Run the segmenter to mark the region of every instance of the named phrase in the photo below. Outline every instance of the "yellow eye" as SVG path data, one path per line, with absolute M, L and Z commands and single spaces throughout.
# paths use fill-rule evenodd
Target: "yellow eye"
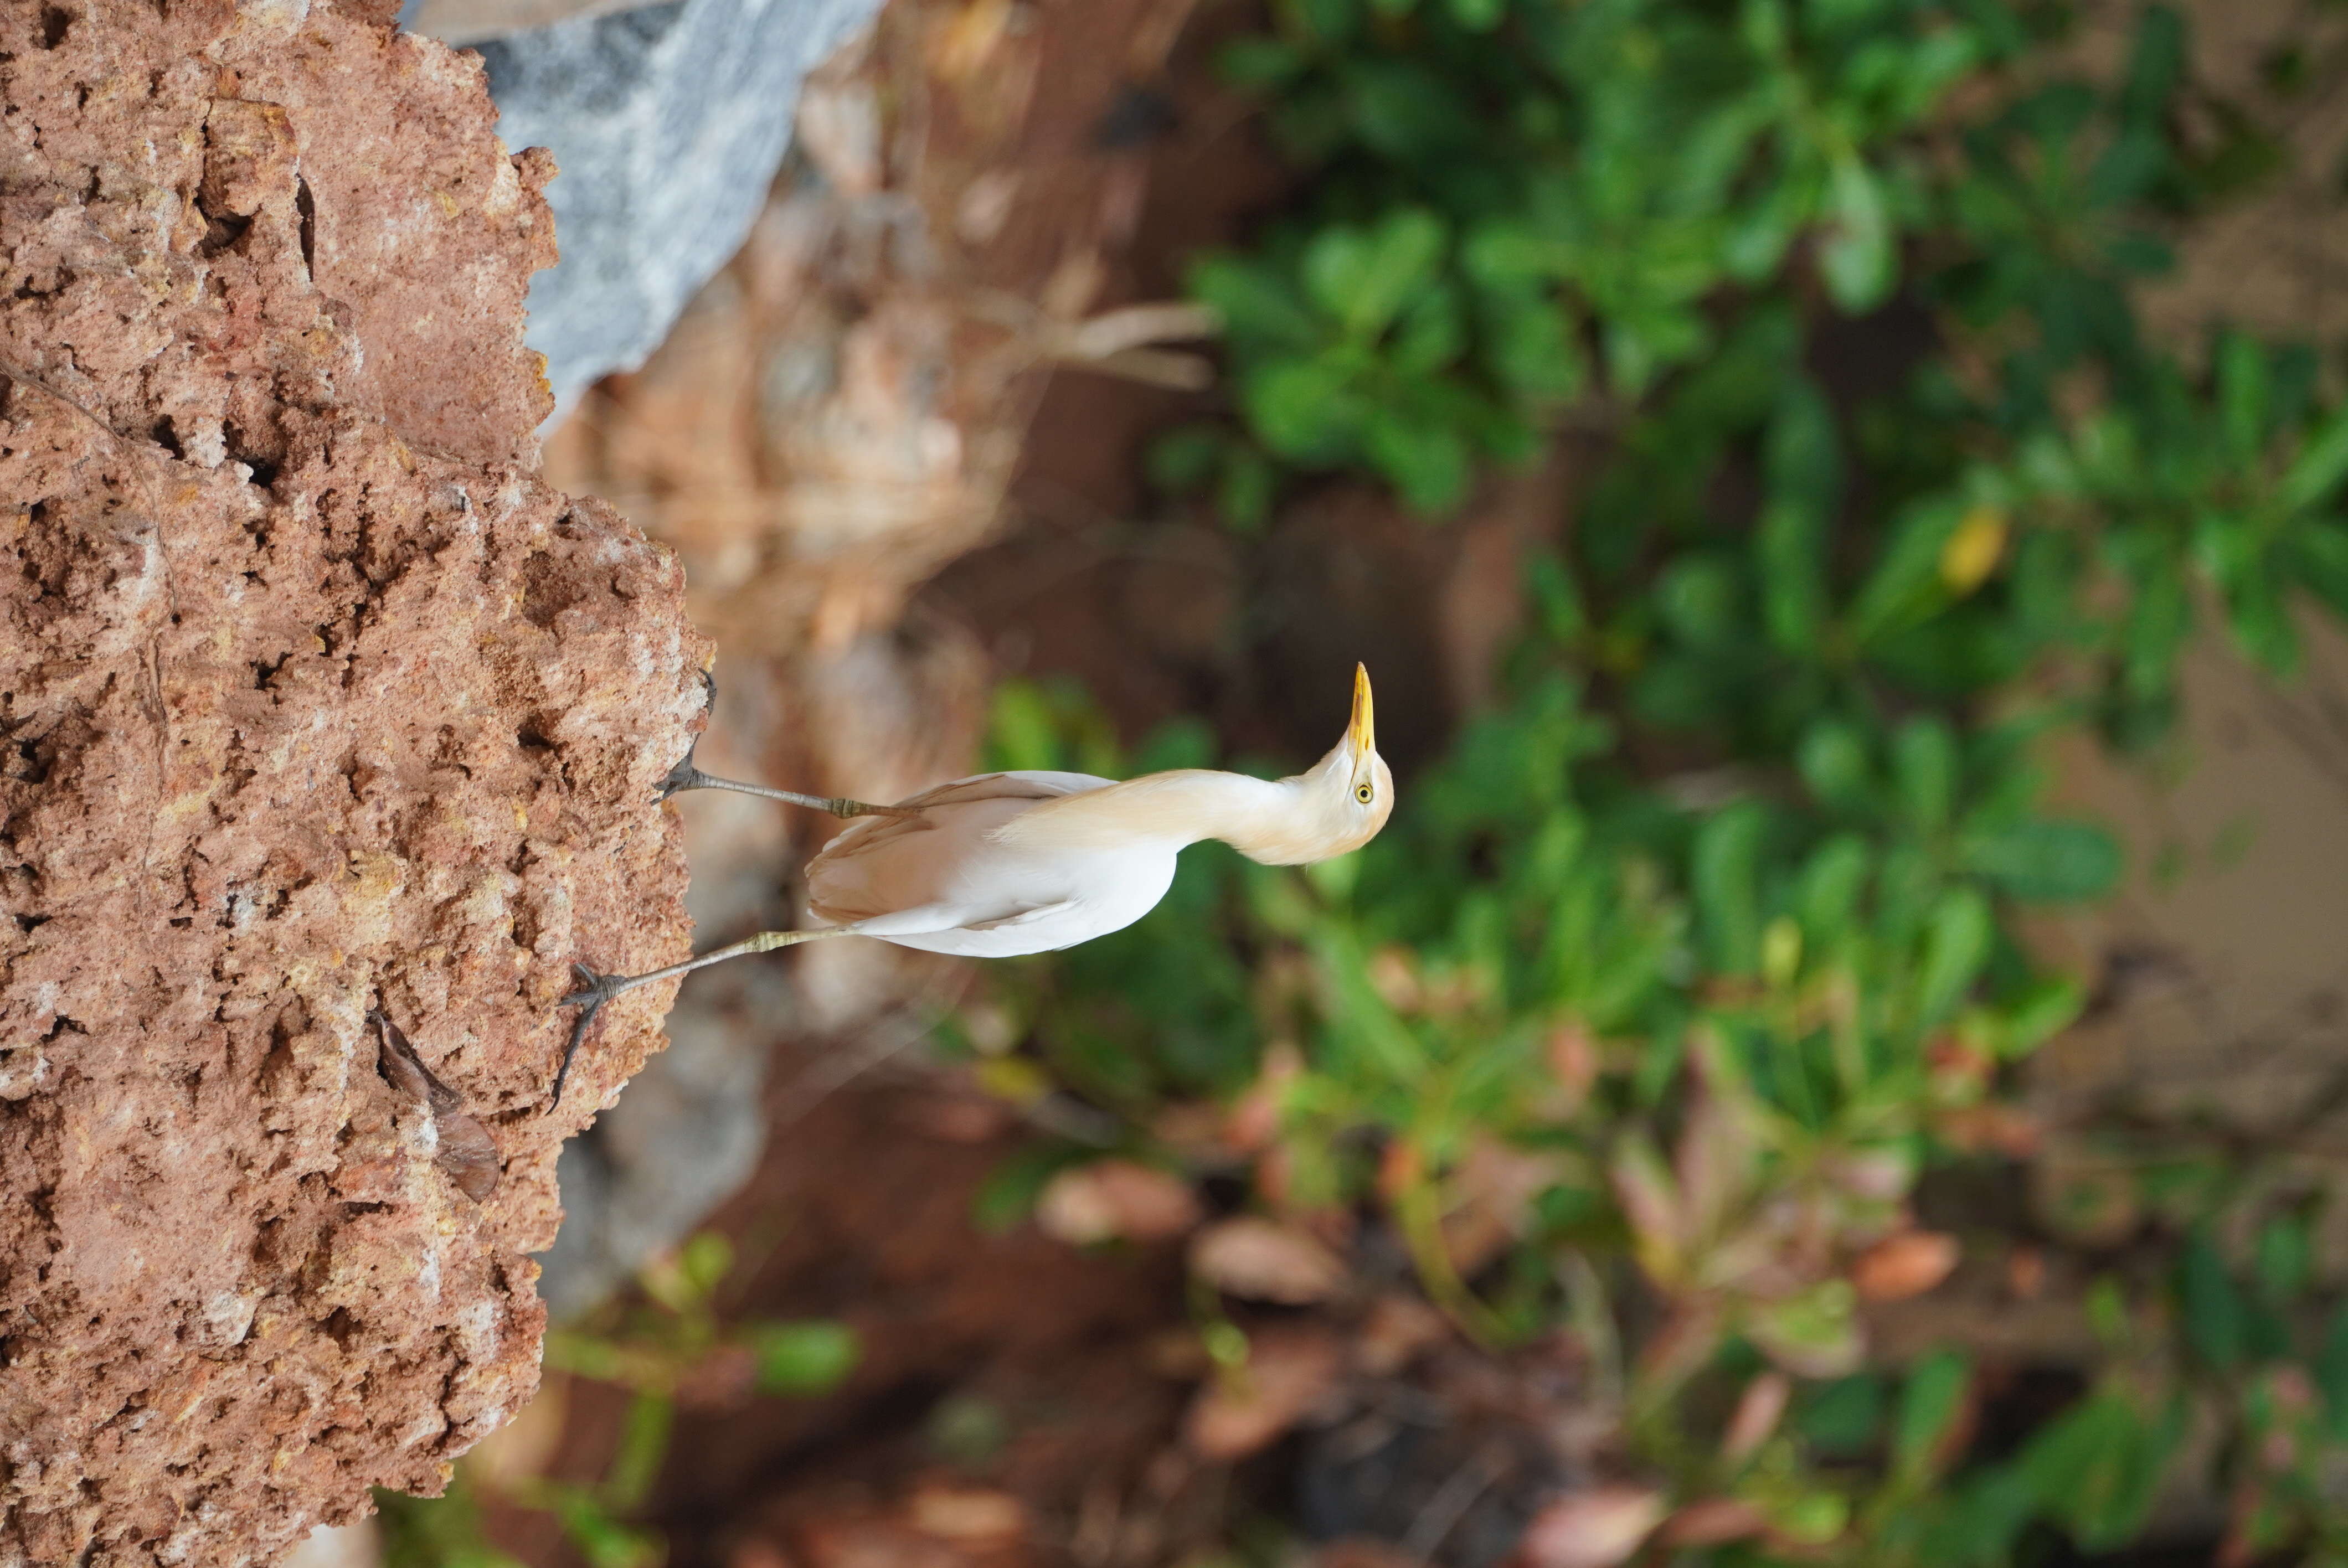
M 1354 793 L 1357 800 L 1364 804 L 1368 804 L 1374 799 L 1374 789 L 1371 784 L 1365 783 L 1357 787 Z

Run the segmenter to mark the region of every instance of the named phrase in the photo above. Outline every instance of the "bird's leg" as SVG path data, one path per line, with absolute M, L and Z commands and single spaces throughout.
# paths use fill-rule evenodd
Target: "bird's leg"
M 819 797 L 716 777 L 702 772 L 695 764 L 697 741 L 663 779 L 654 802 L 666 800 L 678 794 L 699 789 L 720 789 L 775 799 L 820 811 L 846 819 L 872 815 L 911 818 L 921 815 L 920 808 L 870 804 L 843 798 Z M 716 688 L 714 674 L 705 670 L 699 674 L 706 693 L 705 706 L 714 707 Z
M 583 964 L 574 963 L 573 971 L 582 989 L 561 998 L 557 1007 L 577 1006 L 582 1009 L 573 1026 L 553 1085 L 553 1103 L 559 1105 L 564 1083 L 577 1052 L 602 1006 L 621 994 L 643 985 L 685 974 L 732 958 L 761 953 L 818 938 L 855 934 L 850 927 L 819 927 L 786 931 L 765 931 L 698 958 L 635 976 L 602 975 Z
M 664 779 L 658 799 L 664 800 L 675 794 L 695 789 L 721 789 L 751 794 L 808 807 L 844 818 L 876 815 L 912 818 L 922 815 L 920 807 L 872 804 L 839 797 L 820 797 L 708 775 L 695 766 L 691 752 Z

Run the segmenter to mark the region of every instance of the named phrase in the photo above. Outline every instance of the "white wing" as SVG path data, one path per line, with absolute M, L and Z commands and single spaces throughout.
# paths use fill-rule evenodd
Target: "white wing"
M 1106 786 L 1109 781 L 1089 775 L 1035 771 L 989 774 L 952 781 L 897 804 L 922 809 L 919 818 L 873 816 L 856 820 L 827 844 L 807 866 L 810 911 L 830 924 L 850 924 L 954 902 L 954 872 L 976 852 L 983 834 L 1039 802 Z M 1018 889 L 1005 889 L 999 918 L 1014 918 L 1061 897 L 1056 887 L 1023 899 Z

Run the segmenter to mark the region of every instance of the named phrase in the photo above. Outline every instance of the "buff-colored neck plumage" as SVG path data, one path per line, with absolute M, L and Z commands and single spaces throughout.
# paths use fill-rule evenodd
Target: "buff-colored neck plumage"
M 1310 771 L 1274 782 L 1214 770 L 1187 769 L 1157 774 L 1041 803 L 995 831 L 1000 842 L 1038 851 L 1105 851 L 1148 844 L 1178 848 L 1210 838 L 1222 840 L 1259 862 L 1276 865 L 1307 864 L 1348 852 L 1376 835 L 1393 808 L 1393 782 L 1385 764 L 1375 753 L 1367 674 L 1357 670 L 1354 718 L 1345 737 Z

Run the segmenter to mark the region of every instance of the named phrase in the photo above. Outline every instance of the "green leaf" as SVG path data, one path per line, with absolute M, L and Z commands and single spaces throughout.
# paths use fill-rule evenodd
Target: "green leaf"
M 732 1242 L 719 1231 L 702 1231 L 688 1239 L 678 1253 L 678 1269 L 696 1298 L 705 1300 L 733 1268 L 735 1256 Z
M 1217 54 L 1216 65 L 1225 82 L 1249 91 L 1268 92 L 1286 87 L 1307 70 L 1307 61 L 1303 53 L 1292 45 L 1279 39 L 1262 36 L 1245 36 L 1232 40 Z
M 2036 1433 L 2024 1450 L 2018 1465 L 2044 1510 L 2063 1522 L 2084 1549 L 2110 1552 L 2134 1535 L 2159 1492 L 2160 1482 L 2184 1433 L 2186 1407 L 2181 1399 L 2171 1400 L 2157 1419 L 2148 1420 L 2131 1400 L 2113 1389 L 2093 1394 Z
M 2248 657 L 2272 675 L 2288 676 L 2297 671 L 2300 655 L 2300 639 L 2272 575 L 2262 566 L 2241 575 L 2227 587 L 2228 628 L 2238 644 Z
M 2224 1260 L 2205 1233 L 2198 1233 L 2189 1240 L 2179 1268 L 2179 1290 L 2188 1343 L 2206 1364 L 2220 1372 L 2230 1368 L 2242 1359 L 2247 1345 L 2248 1319 L 2244 1304 Z
M 1804 733 L 1797 750 L 1797 767 L 1809 791 L 1821 804 L 1847 811 L 1863 808 L 1872 792 L 1873 783 L 1865 744 L 1856 727 L 1838 720 L 1823 719 L 1812 723 Z
M 2227 446 L 2238 463 L 2253 457 L 2265 446 L 2273 399 L 2269 361 L 2264 346 L 2249 334 L 2230 328 L 2221 334 L 2216 356 L 2218 403 Z
M 1474 471 L 1467 445 L 1454 429 L 1412 422 L 1381 407 L 1370 415 L 1364 438 L 1366 455 L 1414 510 L 1425 515 L 1439 514 L 1456 505 L 1465 494 Z
M 2032 818 L 1968 840 L 1962 854 L 1965 868 L 1989 879 L 2008 896 L 2027 902 L 2078 902 L 2102 897 L 2118 885 L 2125 861 L 2119 844 L 2106 829 L 2089 822 Z
M 1818 247 L 1820 270 L 1830 297 L 1847 313 L 1860 313 L 1877 307 L 1888 297 L 1894 281 L 1895 249 L 1890 220 L 1878 177 L 1854 154 L 1838 159 L 1831 172 L 1828 210 L 1831 226 Z
M 2282 507 L 2293 512 L 2303 510 L 2330 497 L 2348 476 L 2348 405 L 2336 409 L 2312 430 L 2278 487 L 2277 497 Z
M 1409 1026 L 1395 1011 L 1368 979 L 1365 954 L 1351 932 L 1325 921 L 1312 946 L 1319 973 L 1328 988 L 1330 1036 L 1354 1068 L 1376 1073 L 1393 1084 L 1411 1084 L 1424 1079 L 1427 1065 L 1427 1050 Z
M 1929 1478 L 1937 1471 L 1941 1449 L 1962 1412 L 1972 1379 L 1970 1359 L 1958 1352 L 1942 1350 L 1927 1356 L 1914 1367 L 1903 1389 L 1893 1434 L 1892 1458 L 1894 1471 L 1911 1485 Z
M 2119 98 L 2122 117 L 2140 123 L 2157 119 L 2184 75 L 2187 54 L 2186 26 L 2178 13 L 2166 5 L 2147 5 L 2139 16 L 2126 81 Z
M 1367 412 L 1354 389 L 1348 369 L 1332 355 L 1275 360 L 1244 379 L 1241 388 L 1242 404 L 1256 432 L 1275 453 L 1309 463 L 1334 463 L 1344 458 L 1355 440 Z
M 1440 217 L 1422 209 L 1402 209 L 1368 231 L 1334 228 L 1315 235 L 1303 254 L 1303 275 L 1312 298 L 1357 338 L 1376 337 L 1391 324 L 1415 292 L 1431 280 L 1447 247 L 1447 230 Z
M 1048 699 L 1041 688 L 1030 682 L 1014 681 L 1000 683 L 994 693 L 988 739 L 990 760 L 1009 770 L 1051 770 L 1057 766 L 1061 751 L 1056 724 Z
M 1065 1145 L 1040 1143 L 1008 1157 L 994 1169 L 981 1184 L 973 1200 L 973 1223 L 978 1230 L 986 1235 L 1001 1235 L 1014 1229 L 1030 1216 L 1046 1184 L 1062 1169 L 1082 1158 L 1080 1153 Z
M 1394 374 L 1406 377 L 1432 375 L 1454 364 L 1465 346 L 1466 333 L 1457 289 L 1440 284 L 1418 290 L 1404 309 L 1386 359 Z
M 2313 1375 L 2324 1402 L 2329 1429 L 2334 1441 L 2348 1441 L 2348 1303 L 2336 1309 L 2312 1367 Z
M 570 1487 L 558 1493 L 553 1511 L 572 1544 L 591 1568 L 654 1568 L 664 1554 L 659 1537 L 630 1527 L 612 1519 L 593 1495 L 582 1488 Z
M 1801 915 L 1812 943 L 1822 948 L 1831 948 L 1854 927 L 1871 862 L 1866 841 L 1854 834 L 1841 834 L 1814 850 L 1801 875 Z
M 2085 1006 L 2085 988 L 2075 979 L 2066 976 L 2052 976 L 2034 980 L 2006 1006 L 1998 1050 L 2008 1060 L 2016 1060 L 2031 1052 L 2076 1020 Z
M 1804 1438 L 1831 1456 L 1849 1457 L 1862 1452 L 1874 1442 L 1884 1416 L 1885 1392 L 1881 1376 L 1863 1371 L 1828 1383 L 1811 1395 L 1797 1413 L 1795 1425 Z
M 1224 428 L 1203 421 L 1181 425 L 1154 439 L 1148 448 L 1145 465 L 1146 477 L 1155 488 L 1171 494 L 1189 494 L 1207 487 L 1220 470 L 1231 436 Z
M 1684 640 L 1696 648 L 1710 648 L 1726 641 L 1737 628 L 1738 586 L 1735 571 L 1723 559 L 1707 554 L 1689 553 L 1666 569 L 1655 590 L 1657 605 L 1665 622 Z
M 1906 723 L 1893 738 L 1893 771 L 1904 809 L 1911 824 L 1926 834 L 1936 834 L 1949 823 L 1957 790 L 1958 752 L 1955 734 L 1946 721 L 1936 716 L 1920 716 Z
M 1498 26 L 1506 14 L 1507 0 L 1449 0 L 1449 8 L 1454 20 L 1465 30 L 1473 33 L 1488 32 Z
M 1927 924 L 1918 988 L 1917 1023 L 1927 1028 L 1941 1021 L 1962 999 L 1986 962 L 1996 928 L 1987 899 L 1971 886 L 1949 889 L 1935 905 Z
M 1823 516 L 1813 506 L 1779 498 L 1765 505 L 1755 530 L 1755 557 L 1759 574 L 1765 622 L 1771 642 L 1784 653 L 1815 658 L 1821 651 L 1821 636 L 1828 612 Z
M 1747 202 L 1732 218 L 1721 248 L 1721 261 L 1728 275 L 1742 282 L 1757 285 L 1778 269 L 1796 234 L 1808 215 L 1809 200 L 1802 181 L 1787 177 L 1781 179 L 1758 200 Z
M 617 1449 L 607 1468 L 601 1488 L 603 1501 L 615 1511 L 631 1513 L 640 1510 L 650 1494 L 668 1454 L 676 1408 L 669 1396 L 638 1392 L 629 1403 Z
M 1761 921 L 1758 897 L 1758 859 L 1766 816 L 1757 803 L 1741 802 L 1719 811 L 1699 828 L 1693 848 L 1692 881 L 1695 902 L 1715 968 L 1728 975 L 1756 974 L 1760 958 Z
M 1830 1279 L 1797 1296 L 1755 1307 L 1746 1326 L 1746 1336 L 1776 1363 L 1802 1378 L 1842 1377 L 1855 1370 L 1863 1356 L 1863 1342 L 1855 1310 L 1855 1293 L 1847 1280 Z
M 1581 395 L 1589 374 L 1588 356 L 1576 324 L 1562 304 L 1545 297 L 1509 292 L 1486 295 L 1489 321 L 1479 354 L 1494 375 L 1518 395 L 1540 403 L 1563 403 Z
M 1318 343 L 1323 332 L 1306 303 L 1286 279 L 1267 264 L 1231 256 L 1211 256 L 1193 265 L 1189 277 L 1190 294 L 1220 313 L 1228 340 L 1243 354 L 1268 349 L 1301 350 Z
M 1542 551 L 1533 557 L 1526 572 L 1540 630 L 1560 651 L 1573 649 L 1588 630 L 1588 612 L 1578 583 L 1568 565 L 1551 551 Z
M 2128 692 L 2142 701 L 2165 696 L 2173 689 L 2177 660 L 2192 630 L 2193 608 L 2185 577 L 2168 560 L 2155 563 L 2131 600 L 2122 631 L 2122 678 Z
M 2259 1232 L 2256 1251 L 2256 1265 L 2260 1291 L 2271 1304 L 2290 1304 L 2306 1286 L 2312 1274 L 2312 1257 L 2307 1224 L 2299 1214 L 2285 1213 L 2271 1216 Z
M 861 1348 L 855 1332 L 843 1324 L 825 1319 L 793 1322 L 771 1322 L 751 1325 L 743 1337 L 756 1358 L 757 1386 L 762 1392 L 778 1395 L 811 1396 L 829 1391 L 846 1379 L 859 1362 Z
M 1235 532 L 1245 535 L 1260 533 L 1270 517 L 1277 479 L 1272 464 L 1252 446 L 1235 446 L 1228 449 L 1216 491 L 1216 507 L 1227 525 Z
M 1318 43 L 1334 46 L 1351 43 L 1361 31 L 1361 0 L 1299 0 L 1294 8 L 1297 22 Z
M 1873 569 L 1855 597 L 1849 612 L 1854 634 L 1863 642 L 1871 643 L 1921 619 L 1947 600 L 1941 576 L 1941 559 L 1945 546 L 1963 519 L 1967 508 L 1954 497 L 1940 497 L 1903 509 Z
M 1825 515 L 1840 503 L 1844 477 L 1844 457 L 1833 412 L 1822 389 L 1812 379 L 1803 375 L 1788 385 L 1770 420 L 1764 449 L 1764 484 L 1773 497 L 1800 502 Z
M 2281 558 L 2301 586 L 2315 596 L 2336 615 L 2348 616 L 2348 528 L 2334 518 L 2308 519 L 2289 532 Z

